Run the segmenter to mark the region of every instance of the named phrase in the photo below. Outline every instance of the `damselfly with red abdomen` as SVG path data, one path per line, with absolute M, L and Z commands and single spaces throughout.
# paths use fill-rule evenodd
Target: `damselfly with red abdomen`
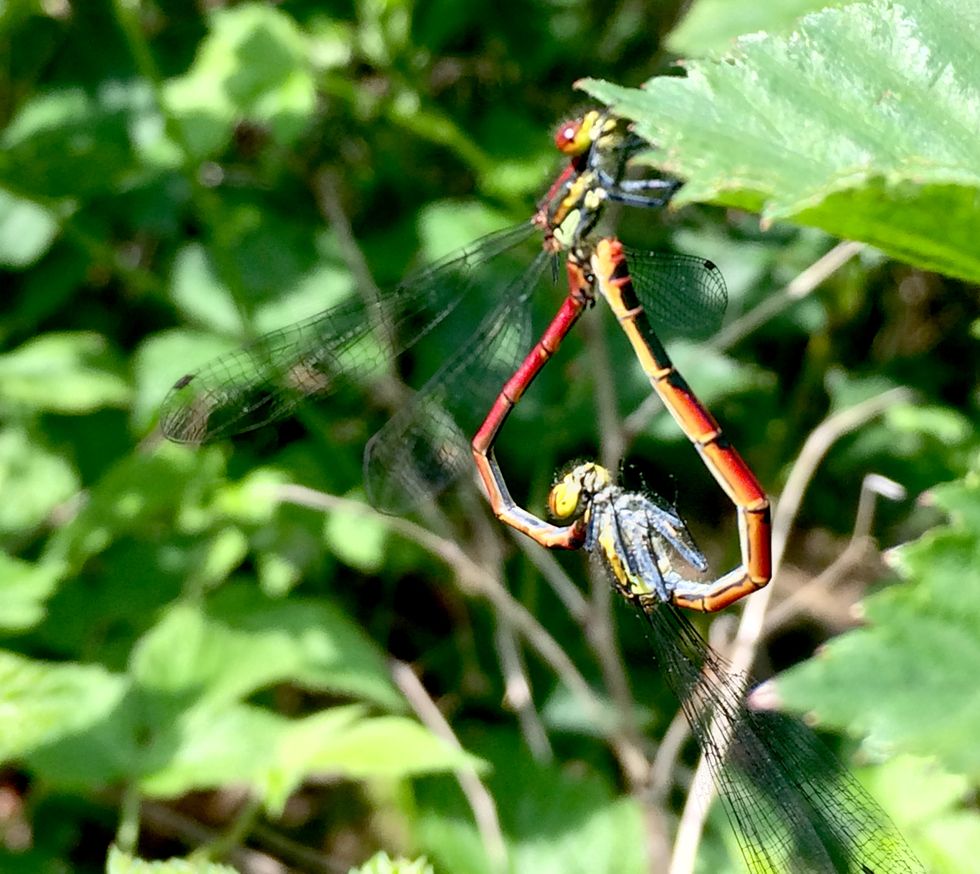
M 404 282 L 377 300 L 350 299 L 302 323 L 271 333 L 179 380 L 164 403 L 160 422 L 167 437 L 185 443 L 218 439 L 280 419 L 311 398 L 326 398 L 344 385 L 369 383 L 393 359 L 426 335 L 438 333 L 456 312 L 478 326 L 465 340 L 455 339 L 457 349 L 404 407 L 369 441 L 365 451 L 365 482 L 373 504 L 398 513 L 445 486 L 466 467 L 471 452 L 498 517 L 545 542 L 553 535 L 509 497 L 492 450 L 506 416 L 586 308 L 600 295 L 610 301 L 656 390 L 739 510 L 743 557 L 750 579 L 733 584 L 719 599 L 688 605 L 700 609 L 717 609 L 768 581 L 768 500 L 749 469 L 723 438 L 721 429 L 674 370 L 653 328 L 704 338 L 718 327 L 726 301 L 725 282 L 711 261 L 687 255 L 630 251 L 612 236 L 592 239 L 606 202 L 657 208 L 667 204 L 679 184 L 666 178 L 626 179 L 627 164 L 643 145 L 615 115 L 593 112 L 560 127 L 555 144 L 571 160 L 551 186 L 531 222 L 491 235 Z M 564 250 L 569 287 L 562 305 L 536 344 L 531 335 L 530 302 L 539 286 L 553 285 L 555 260 Z M 485 316 L 473 319 L 474 302 L 483 302 Z M 525 265 L 508 269 L 501 263 L 516 257 Z M 521 254 L 529 245 L 537 254 Z

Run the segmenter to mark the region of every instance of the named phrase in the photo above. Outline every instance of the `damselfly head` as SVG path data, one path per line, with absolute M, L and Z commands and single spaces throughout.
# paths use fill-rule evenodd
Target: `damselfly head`
M 553 485 L 548 498 L 549 510 L 554 518 L 560 520 L 572 519 L 584 513 L 589 509 L 592 499 L 598 492 L 612 484 L 612 476 L 608 470 L 593 462 L 578 465 L 566 473 Z
M 601 117 L 601 113 L 596 110 L 592 110 L 577 118 L 566 121 L 561 124 L 555 134 L 554 141 L 557 148 L 561 153 L 573 157 L 584 154 L 591 147 L 594 137 L 594 129 Z

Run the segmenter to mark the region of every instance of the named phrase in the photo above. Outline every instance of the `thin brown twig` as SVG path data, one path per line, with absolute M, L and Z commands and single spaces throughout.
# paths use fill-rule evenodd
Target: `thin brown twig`
M 667 728 L 663 733 L 651 764 L 649 783 L 649 791 L 654 799 L 661 800 L 665 798 L 675 779 L 682 750 L 691 733 L 688 721 L 682 710 L 678 709 Z
M 216 830 L 160 802 L 144 801 L 142 815 L 145 823 L 157 833 L 174 837 L 190 846 L 205 845 L 217 835 Z M 279 859 L 261 851 L 241 846 L 230 848 L 228 859 L 242 874 L 286 874 L 292 869 Z M 332 863 L 327 857 L 280 837 L 274 849 L 284 857 L 291 858 L 305 870 L 333 874 L 348 870 L 348 866 Z M 258 828 L 254 831 L 262 841 L 270 845 L 268 828 L 260 832 Z
M 875 508 L 878 496 L 901 501 L 906 495 L 906 490 L 899 483 L 878 474 L 868 474 L 863 478 L 852 533 L 847 546 L 829 566 L 768 611 L 762 635 L 767 638 L 777 629 L 792 620 L 806 604 L 811 604 L 818 598 L 852 575 L 854 570 L 864 564 L 877 550 L 872 534 Z
M 773 516 L 773 569 L 777 570 L 783 558 L 791 527 L 798 514 L 804 493 L 821 461 L 832 446 L 841 438 L 897 405 L 911 403 L 914 399 L 914 393 L 906 387 L 897 387 L 871 397 L 844 410 L 830 415 L 809 435 L 793 465 Z
M 767 322 L 810 294 L 837 271 L 866 248 L 865 244 L 852 241 L 842 241 L 798 274 L 780 290 L 768 296 L 755 307 L 725 326 L 713 339 L 712 346 L 721 350 L 729 349 Z
M 594 384 L 594 393 L 600 443 L 599 462 L 608 469 L 615 469 L 622 457 L 625 450 L 626 442 L 618 409 L 618 399 L 604 326 L 601 318 L 582 319 L 582 330 L 589 358 L 591 374 Z
M 506 622 L 501 621 L 496 628 L 494 636 L 495 646 L 505 684 L 505 701 L 517 714 L 522 736 L 536 761 L 544 763 L 553 761 L 554 754 L 547 732 L 536 708 L 530 682 L 513 629 Z
M 512 539 L 528 560 L 542 576 L 576 622 L 582 623 L 586 620 L 589 609 L 588 601 L 580 589 L 566 572 L 552 552 L 541 548 L 526 536 L 509 528 Z
M 381 310 L 382 292 L 375 281 L 369 265 L 358 243 L 340 198 L 337 177 L 331 170 L 323 170 L 316 175 L 314 182 L 317 204 L 323 216 L 331 226 L 337 238 L 342 256 L 353 277 L 356 289 L 364 303 L 366 317 L 386 349 L 394 350 L 395 339 L 390 325 L 386 321 Z M 408 390 L 398 377 L 391 360 L 385 357 L 377 387 L 385 404 L 396 405 L 406 398 Z
M 552 756 L 551 745 L 535 705 L 530 683 L 520 652 L 514 629 L 504 616 L 497 614 L 494 636 L 495 647 L 506 692 L 506 700 L 516 713 L 521 733 L 535 758 L 542 761 L 549 761 Z M 481 501 L 478 509 L 471 506 L 472 512 L 465 514 L 473 522 L 476 558 L 485 569 L 492 569 L 493 577 L 503 581 L 503 545 L 500 526 L 488 516 L 486 501 Z M 475 497 L 474 489 L 466 489 L 466 498 Z
M 767 638 L 780 628 L 791 622 L 811 605 L 816 604 L 818 600 L 847 578 L 875 552 L 874 541 L 870 538 L 850 539 L 844 550 L 821 572 L 807 581 L 790 595 L 771 607 L 766 616 L 763 631 L 763 637 Z
M 803 299 L 862 249 L 864 245 L 845 241 L 840 243 L 800 273 L 781 290 L 728 326 L 708 344 L 713 348 L 725 350 L 797 301 Z M 706 814 L 710 799 L 700 806 L 692 802 L 698 797 L 698 780 L 703 781 L 705 763 L 702 759 L 678 828 L 670 870 L 680 872 L 692 870 L 703 827 L 703 818 Z M 651 775 L 654 785 L 660 785 L 668 769 L 673 770 L 683 744 L 687 723 L 679 711 L 671 725 L 673 743 L 659 747 Z M 656 394 L 651 394 L 625 419 L 621 432 L 625 442 L 629 442 L 646 427 L 653 415 L 663 405 Z
M 340 200 L 338 183 L 335 173 L 329 170 L 323 170 L 316 174 L 314 181 L 316 201 L 322 215 L 332 228 L 337 238 L 343 258 L 354 279 L 356 290 L 363 300 L 367 313 L 376 313 L 382 298 L 382 292 L 374 280 L 370 267 L 357 241 L 349 220 Z M 380 322 L 373 325 L 390 348 L 390 337 L 385 323 Z
M 508 853 L 500 823 L 494 798 L 476 774 L 469 770 L 460 770 L 455 773 L 456 778 L 473 814 L 482 843 L 492 870 L 501 874 L 508 870 Z M 393 659 L 391 666 L 391 672 L 395 683 L 409 702 L 419 719 L 434 733 L 456 749 L 463 750 L 462 745 L 418 678 L 407 664 Z

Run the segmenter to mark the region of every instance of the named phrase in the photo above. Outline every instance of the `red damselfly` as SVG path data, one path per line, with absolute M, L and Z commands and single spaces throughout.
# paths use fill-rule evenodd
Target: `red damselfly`
M 549 189 L 531 222 L 491 235 L 404 282 L 377 301 L 351 299 L 299 324 L 266 335 L 177 382 L 162 406 L 161 425 L 166 437 L 181 442 L 202 442 L 225 437 L 278 420 L 312 397 L 325 398 L 348 383 L 367 384 L 392 360 L 424 336 L 442 331 L 455 314 L 477 327 L 448 360 L 369 442 L 365 450 L 365 480 L 371 502 L 386 511 L 401 512 L 459 475 L 472 452 L 496 515 L 547 545 L 559 545 L 564 533 L 541 527 L 540 520 L 510 499 L 492 449 L 507 415 L 586 308 L 601 294 L 611 303 L 661 398 L 738 508 L 746 579 L 733 582 L 717 598 L 687 605 L 699 609 L 716 610 L 769 581 L 768 500 L 749 469 L 722 437 L 721 429 L 673 369 L 652 327 L 702 338 L 713 332 L 723 314 L 727 294 L 721 274 L 711 262 L 688 255 L 629 251 L 613 237 L 591 238 L 607 201 L 656 208 L 667 203 L 679 184 L 666 178 L 626 179 L 627 164 L 643 145 L 615 115 L 592 112 L 559 128 L 555 144 L 571 160 Z M 552 284 L 558 255 L 564 249 L 569 286 L 565 300 L 537 343 L 532 342 L 530 303 L 537 286 Z M 533 256 L 520 252 L 536 234 L 544 236 Z M 524 269 L 502 267 L 502 260 L 526 258 Z M 490 309 L 477 320 L 480 302 Z M 627 259 L 634 282 L 625 273 Z
M 636 293 L 621 242 L 608 236 L 591 245 L 581 241 L 569 251 L 567 262 L 570 294 L 547 331 L 502 392 L 473 442 L 474 454 L 496 516 L 548 548 L 578 548 L 583 533 L 579 525 L 559 526 L 548 523 L 513 502 L 491 448 L 507 416 L 528 383 L 558 347 L 559 341 L 589 303 L 599 294 L 610 304 L 654 390 L 738 509 L 742 565 L 717 580 L 712 587 L 690 595 L 682 591 L 672 592 L 671 602 L 690 609 L 714 612 L 767 584 L 771 576 L 770 503 L 751 470 L 725 438 L 721 428 L 673 366 Z

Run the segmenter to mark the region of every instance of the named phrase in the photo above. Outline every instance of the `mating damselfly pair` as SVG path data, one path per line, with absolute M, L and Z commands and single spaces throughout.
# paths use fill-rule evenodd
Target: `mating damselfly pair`
M 657 209 L 669 203 L 679 183 L 665 177 L 628 178 L 632 158 L 645 146 L 617 116 L 593 111 L 561 127 L 555 143 L 569 159 L 528 222 L 490 236 L 405 281 L 377 300 L 352 299 L 300 324 L 271 333 L 179 380 L 164 404 L 160 422 L 167 437 L 184 443 L 214 440 L 276 421 L 310 399 L 324 400 L 344 386 L 369 384 L 394 358 L 479 300 L 485 311 L 468 339 L 366 445 L 364 466 L 368 493 L 379 508 L 401 512 L 475 464 L 497 518 L 549 548 L 588 549 L 607 566 L 616 589 L 649 619 L 659 661 L 703 745 L 752 871 L 909 872 L 922 870 L 883 814 L 802 723 L 778 732 L 745 706 L 743 692 L 675 608 L 716 611 L 767 584 L 771 575 L 769 502 L 756 478 L 672 364 L 658 333 L 668 330 L 703 338 L 718 326 L 727 300 L 723 278 L 711 261 L 686 255 L 632 251 L 598 226 L 607 202 Z M 683 562 L 703 573 L 705 560 L 685 535 L 681 519 L 659 503 L 613 486 L 600 467 L 578 468 L 552 490 L 553 521 L 522 508 L 512 497 L 493 449 L 508 415 L 580 317 L 601 296 L 611 306 L 652 386 L 737 509 L 742 562 L 735 570 L 711 581 L 675 570 Z M 538 288 L 553 289 L 562 257 L 568 285 L 557 312 L 537 341 L 530 331 L 529 305 Z M 708 726 L 726 721 L 732 742 L 713 746 Z M 499 265 L 527 249 L 529 265 L 511 273 Z

